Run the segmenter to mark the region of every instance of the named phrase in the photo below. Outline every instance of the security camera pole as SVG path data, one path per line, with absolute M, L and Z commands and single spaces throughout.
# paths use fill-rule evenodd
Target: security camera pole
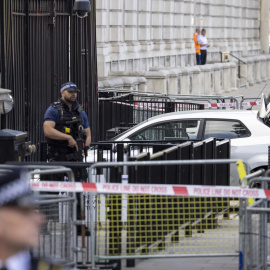
M 84 266 L 86 263 L 86 255 L 84 251 L 86 250 L 85 237 L 86 234 L 85 229 L 84 223 L 85 219 L 85 199 L 83 193 L 81 193 L 80 196 L 80 203 L 81 211 L 80 215 L 82 222 L 81 228 L 82 244 L 82 261 Z M 82 19 L 88 16 L 88 14 L 91 10 L 90 5 L 90 1 L 88 0 L 75 0 L 73 8 L 73 11 L 76 12 L 77 17 L 81 19 Z

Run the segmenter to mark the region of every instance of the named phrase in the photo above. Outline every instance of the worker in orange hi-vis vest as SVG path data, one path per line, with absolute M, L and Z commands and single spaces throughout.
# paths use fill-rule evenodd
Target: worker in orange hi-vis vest
M 201 65 L 201 57 L 200 44 L 198 43 L 198 39 L 197 39 L 200 34 L 200 30 L 201 29 L 197 28 L 193 36 L 193 38 L 196 54 L 196 59 L 197 65 Z

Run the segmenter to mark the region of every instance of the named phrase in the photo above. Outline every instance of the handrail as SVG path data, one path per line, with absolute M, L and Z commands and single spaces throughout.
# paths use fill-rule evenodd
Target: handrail
M 235 58 L 239 61 L 245 64 L 248 64 L 242 60 L 234 55 L 230 53 L 231 56 Z

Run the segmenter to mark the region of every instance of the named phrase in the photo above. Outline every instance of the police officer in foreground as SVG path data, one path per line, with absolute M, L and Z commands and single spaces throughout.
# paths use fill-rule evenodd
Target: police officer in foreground
M 29 249 L 38 246 L 39 242 L 39 229 L 42 224 L 43 216 L 37 212 L 35 208 L 37 204 L 37 202 L 32 195 L 25 172 L 24 174 L 18 169 L 13 170 L 0 170 L 0 269 L 9 270 L 52 270 L 63 269 L 59 266 L 56 266 L 44 259 L 38 258 L 34 258 L 29 254 Z
M 67 82 L 62 85 L 60 91 L 61 97 L 58 101 L 53 103 L 47 110 L 44 116 L 44 133 L 47 139 L 49 150 L 48 157 L 50 161 L 83 161 L 83 155 L 87 150 L 91 142 L 91 134 L 88 119 L 86 114 L 77 100 L 77 93 L 81 91 L 77 89 L 77 85 L 72 82 Z

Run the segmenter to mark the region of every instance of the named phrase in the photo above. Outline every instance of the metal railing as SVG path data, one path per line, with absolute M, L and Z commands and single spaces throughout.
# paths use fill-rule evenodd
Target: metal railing
M 48 224 L 42 228 L 41 243 L 39 249 L 34 250 L 35 254 L 48 255 L 54 255 L 56 259 L 64 260 L 71 265 L 78 264 L 79 260 L 85 266 L 91 263 L 93 269 L 101 262 L 106 261 L 110 262 L 124 259 L 131 260 L 138 258 L 149 258 L 227 256 L 240 256 L 240 269 L 267 269 L 269 254 L 268 247 L 270 243 L 268 235 L 269 227 L 269 212 L 267 194 L 268 183 L 270 182 L 269 171 L 262 178 L 263 170 L 247 175 L 243 180 L 243 187 L 213 186 L 181 186 L 144 184 L 148 181 L 141 176 L 140 185 L 129 183 L 128 168 L 151 167 L 157 168 L 164 166 L 203 166 L 229 164 L 235 163 L 237 160 L 222 159 L 216 160 L 192 160 L 117 162 L 101 162 L 93 164 L 88 171 L 88 178 L 90 183 L 96 183 L 102 190 L 89 188 L 85 197 L 87 201 L 85 211 L 86 216 L 79 223 L 76 216 L 76 208 L 75 195 L 69 192 L 64 195 L 53 195 L 54 181 L 50 190 L 51 194 L 43 194 L 40 198 L 41 206 L 40 211 L 48 217 Z M 67 173 L 70 181 L 75 179 L 70 169 L 59 166 L 27 165 L 31 178 L 38 182 L 37 175 L 42 174 Z M 113 182 L 108 183 L 106 173 L 107 168 L 118 168 L 122 176 L 122 184 L 116 184 L 118 189 L 113 190 L 114 186 Z M 76 228 L 78 224 L 88 225 L 91 230 L 91 237 L 76 236 Z M 255 192 L 258 199 L 251 204 L 249 199 L 244 195 L 245 191 Z M 245 187 L 246 182 L 250 188 L 256 184 L 262 191 Z M 13 168 L 15 165 L 1 165 L 0 169 Z M 173 195 L 172 191 L 180 191 L 180 197 Z M 185 192 L 182 190 L 192 190 L 196 193 Z M 248 173 L 249 169 L 248 164 L 244 164 Z M 81 189 L 73 189 L 80 194 Z M 132 194 L 129 189 L 134 189 Z M 231 189 L 235 192 L 228 193 Z M 135 188 L 141 186 L 139 190 Z
M 240 80 L 241 76 L 241 72 L 240 67 L 241 69 L 241 63 L 246 64 L 248 64 L 246 62 L 232 54 L 231 52 L 230 54 L 231 56 L 238 60 L 238 77 Z
M 258 269 L 267 270 L 270 265 L 270 259 L 269 261 L 270 252 L 269 248 L 270 242 L 269 231 L 270 233 L 270 219 L 269 198 L 265 198 L 263 199 L 259 199 L 255 201 L 247 199 L 242 200 L 241 204 L 242 204 L 240 215 L 240 219 L 242 220 L 240 228 L 240 249 L 241 255 L 240 266 L 239 270 L 254 269 Z M 270 178 L 270 169 L 264 174 L 260 173 L 261 177 L 254 175 L 253 177 L 249 177 L 246 182 L 247 186 L 250 187 L 256 185 L 257 188 L 266 190 L 269 188 Z
M 99 103 L 100 125 L 100 140 L 106 140 L 106 131 L 119 128 L 127 129 L 151 117 L 171 112 L 186 111 L 199 110 L 203 110 L 206 104 L 212 108 L 211 104 L 216 103 L 221 105 L 216 107 L 218 109 L 232 108 L 233 109 L 240 109 L 240 104 L 239 97 L 227 96 L 210 96 L 182 95 L 169 95 L 158 93 L 126 90 L 110 89 L 99 90 Z
M 90 209 L 91 245 L 91 259 L 92 267 L 95 268 L 96 261 L 101 260 L 129 259 L 144 258 L 195 256 L 192 245 L 192 238 L 186 239 L 188 237 L 199 234 L 206 230 L 211 240 L 208 241 L 210 249 L 194 249 L 200 254 L 196 256 L 238 256 L 238 251 L 239 243 L 237 239 L 239 222 L 237 217 L 238 201 L 231 207 L 229 199 L 207 201 L 206 197 L 197 200 L 193 198 L 183 198 L 179 200 L 173 198 L 159 197 L 154 198 L 142 196 L 128 197 L 124 195 L 117 196 L 104 194 L 97 197 L 91 193 L 89 195 Z M 226 160 L 203 160 L 181 161 L 155 161 L 96 163 L 91 166 L 89 172 L 89 178 L 91 183 L 98 182 L 104 183 L 106 176 L 97 178 L 93 173 L 103 168 L 116 167 L 121 168 L 124 172 L 128 167 L 151 166 L 156 167 L 166 165 L 195 165 L 226 164 L 235 163 L 236 160 Z M 200 234 L 196 241 L 200 241 L 199 246 L 207 246 L 207 241 Z M 233 235 L 234 245 L 229 244 L 228 235 Z M 219 243 L 222 247 L 220 250 L 214 243 L 217 242 L 217 238 L 222 239 Z M 234 217 L 231 223 L 227 221 L 231 214 Z M 123 219 L 123 208 L 128 210 Z M 143 229 L 144 227 L 153 229 L 148 232 Z M 217 233 L 216 237 L 213 237 L 213 233 Z M 96 206 L 96 210 L 94 210 L 94 201 Z M 224 229 L 218 230 L 219 226 Z M 138 228 L 142 229 L 138 233 Z M 179 242 L 180 237 L 183 241 Z M 198 231 L 195 234 L 193 230 Z

